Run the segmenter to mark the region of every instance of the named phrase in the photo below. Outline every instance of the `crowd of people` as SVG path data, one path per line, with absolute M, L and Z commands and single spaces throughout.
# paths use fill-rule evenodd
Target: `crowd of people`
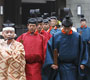
M 73 27 L 73 23 L 70 16 L 68 14 L 63 18 L 62 22 L 58 20 L 54 12 L 51 13 L 51 16 L 48 16 L 48 13 L 44 13 L 42 17 L 39 10 L 40 9 L 31 9 L 30 12 L 30 17 L 27 21 L 27 27 L 28 31 L 25 33 L 24 33 L 21 35 L 15 40 L 16 35 L 15 30 L 15 24 L 8 20 L 4 23 L 2 25 L 2 32 L 0 32 L 0 34 L 3 38 L 4 39 L 0 39 L 0 80 L 90 80 L 90 57 L 89 59 L 90 51 L 90 29 L 87 25 L 87 22 L 83 14 L 80 22 L 81 26 L 76 29 L 77 28 Z

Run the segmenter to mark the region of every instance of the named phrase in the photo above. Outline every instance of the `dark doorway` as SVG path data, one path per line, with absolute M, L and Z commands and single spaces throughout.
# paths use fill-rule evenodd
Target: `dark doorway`
M 8 19 L 13 22 L 17 25 L 20 25 L 21 23 L 21 19 L 20 10 L 21 4 L 21 0 L 4 0 L 4 22 Z
M 22 24 L 27 24 L 27 20 L 28 20 L 30 13 L 29 15 L 29 10 L 32 9 L 40 9 L 41 14 L 45 13 L 46 12 L 50 13 L 54 11 L 56 11 L 56 1 L 47 1 L 47 3 L 22 3 Z

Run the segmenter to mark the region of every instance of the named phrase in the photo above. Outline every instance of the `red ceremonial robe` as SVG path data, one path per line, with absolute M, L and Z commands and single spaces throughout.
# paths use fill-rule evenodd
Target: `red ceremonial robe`
M 46 37 L 47 41 L 48 40 L 53 36 L 51 34 L 42 29 L 40 33 L 41 34 L 45 37 Z
M 46 46 L 47 42 L 46 44 L 47 41 L 45 37 L 38 33 L 32 35 L 32 34 L 29 33 L 31 32 L 28 32 L 21 35 L 21 36 L 17 38 L 17 41 L 22 42 L 24 46 L 25 52 L 26 66 L 25 71 L 26 69 L 26 76 L 27 80 L 42 80 L 41 73 L 42 66 L 44 62 L 45 58 L 46 50 Z

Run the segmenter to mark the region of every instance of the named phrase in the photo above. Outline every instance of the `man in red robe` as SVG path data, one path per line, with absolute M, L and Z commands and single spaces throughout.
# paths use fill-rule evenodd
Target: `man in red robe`
M 37 21 L 38 19 L 38 22 L 37 29 L 40 34 L 47 38 L 48 41 L 52 36 L 52 35 L 44 30 L 43 21 L 44 20 L 40 17 L 38 17 Z
M 27 25 L 28 29 L 28 32 L 27 32 L 23 34 L 19 37 L 18 36 L 17 41 L 22 42 L 24 46 L 25 52 L 26 66 L 26 70 L 25 68 L 26 74 L 26 76 L 27 80 L 42 80 L 41 73 L 42 66 L 44 62 L 46 50 L 46 41 L 47 41 L 45 37 L 38 33 L 38 31 L 36 29 L 37 23 L 37 19 L 35 18 L 30 18 L 28 21 L 28 27 Z
M 50 23 L 49 25 L 50 19 L 49 14 L 48 13 L 44 13 L 43 16 L 43 28 L 46 32 L 50 27 Z

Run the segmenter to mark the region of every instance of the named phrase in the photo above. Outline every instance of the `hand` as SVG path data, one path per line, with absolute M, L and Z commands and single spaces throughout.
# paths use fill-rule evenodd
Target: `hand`
M 90 41 L 87 42 L 90 44 Z
M 84 65 L 80 65 L 80 67 L 83 71 L 85 68 L 85 66 Z
M 53 68 L 54 70 L 58 69 L 58 66 L 53 64 L 52 63 L 51 68 Z

